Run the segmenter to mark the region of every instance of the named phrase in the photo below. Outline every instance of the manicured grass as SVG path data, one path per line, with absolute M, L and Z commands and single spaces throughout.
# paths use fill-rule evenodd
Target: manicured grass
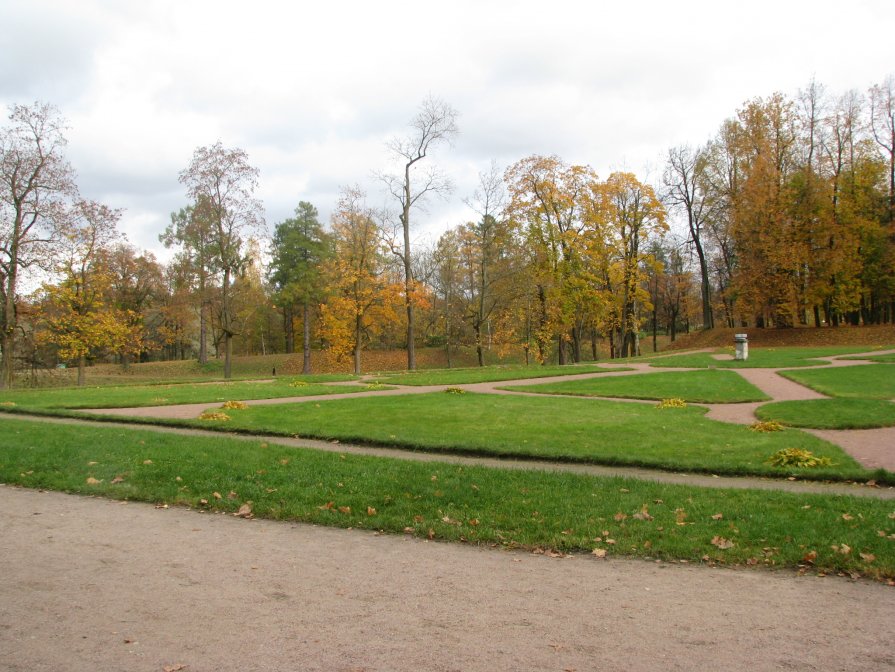
M 773 368 L 808 367 L 826 364 L 826 362 L 812 358 L 833 356 L 861 352 L 866 352 L 882 348 L 871 346 L 842 346 L 838 347 L 790 348 L 750 348 L 747 361 L 739 361 L 713 358 L 711 353 L 697 353 L 677 355 L 650 360 L 653 366 L 662 367 L 711 368 Z M 734 347 L 716 349 L 714 354 L 734 356 Z
M 565 365 L 563 366 L 496 366 L 418 371 L 384 375 L 380 374 L 376 380 L 389 384 L 418 386 L 467 384 L 548 377 L 556 376 L 631 370 L 626 367 L 603 368 L 595 365 Z
M 895 353 L 891 354 L 883 355 L 875 355 L 863 357 L 848 357 L 842 358 L 848 360 L 864 360 L 876 362 L 881 363 L 895 363 Z
M 699 488 L 630 479 L 602 478 L 562 473 L 473 467 L 338 454 L 225 438 L 190 437 L 116 428 L 52 425 L 5 418 L 0 435 L 0 482 L 233 513 L 246 505 L 254 516 L 332 526 L 372 529 L 438 539 L 520 548 L 589 552 L 707 563 L 806 568 L 811 571 L 861 574 L 879 579 L 895 577 L 895 525 L 892 502 L 866 498 Z
M 734 372 L 718 370 L 701 370 L 684 372 L 667 372 L 607 378 L 599 378 L 519 386 L 507 386 L 503 389 L 550 394 L 648 399 L 680 398 L 692 402 L 718 403 L 762 401 L 769 398 Z
M 21 410 L 63 408 L 73 409 L 84 408 L 106 408 L 148 406 L 255 399 L 319 395 L 365 391 L 366 385 L 348 385 L 330 386 L 321 384 L 326 380 L 344 380 L 346 376 L 313 376 L 309 377 L 279 377 L 268 382 L 252 381 L 239 381 L 195 384 L 133 385 L 110 387 L 59 388 L 16 390 L 0 392 L 0 403 Z
M 797 401 L 784 401 L 765 405 L 758 408 L 756 414 L 760 420 L 774 421 L 793 427 L 825 429 L 857 429 L 895 426 L 895 403 L 884 400 L 874 399 L 833 398 Z
M 658 409 L 652 404 L 624 403 L 590 399 L 511 396 L 507 395 L 433 393 L 398 397 L 373 397 L 292 404 L 275 404 L 228 411 L 231 421 L 170 421 L 224 431 L 238 431 L 334 439 L 434 451 L 650 467 L 680 471 L 781 476 L 797 473 L 801 478 L 866 479 L 872 476 L 839 448 L 798 430 L 763 434 L 750 431 L 747 427 L 722 423 L 706 419 L 702 408 Z M 806 449 L 831 459 L 835 466 L 791 472 L 770 466 L 765 461 L 778 450 L 792 447 Z
M 810 371 L 789 371 L 782 374 L 788 378 L 829 396 L 882 399 L 895 399 L 895 368 L 890 364 L 870 364 Z

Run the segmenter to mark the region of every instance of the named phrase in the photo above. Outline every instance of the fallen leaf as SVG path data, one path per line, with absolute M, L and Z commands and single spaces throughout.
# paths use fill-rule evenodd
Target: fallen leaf
M 89 485 L 97 485 L 103 482 L 101 481 L 103 480 L 99 480 L 93 477 L 88 477 L 85 482 Z
M 473 518 L 468 521 L 468 524 L 473 527 L 478 526 L 479 522 L 477 518 Z
M 854 519 L 850 514 L 846 513 L 842 515 L 842 519 L 846 521 L 850 521 Z
M 569 535 L 573 533 L 573 531 L 571 528 L 560 531 L 562 532 L 560 533 L 564 535 Z
M 350 514 L 351 512 L 351 507 L 349 506 L 340 506 L 339 508 L 338 506 L 338 511 L 344 514 Z
M 238 498 L 238 496 L 236 492 L 231 490 L 226 497 L 230 500 L 232 500 Z
M 596 548 L 592 551 L 592 555 L 593 555 L 598 558 L 605 558 L 607 554 L 607 550 L 605 549 L 600 548 Z
M 640 512 L 633 514 L 632 518 L 639 520 L 644 520 L 649 521 L 653 520 L 653 516 L 648 512 L 648 507 L 644 504 L 642 507 Z
M 619 492 L 623 493 L 627 493 L 631 491 L 630 490 L 626 488 L 621 488 L 620 487 Z
M 683 509 L 679 508 L 675 510 L 676 520 L 676 525 L 684 525 L 686 524 L 685 520 L 687 516 L 686 512 Z
M 252 517 L 252 506 L 248 502 L 241 505 L 235 516 L 246 518 Z
M 815 550 L 811 550 L 804 555 L 802 559 L 805 563 L 809 564 L 813 564 L 817 557 L 817 553 Z
M 410 527 L 404 527 L 403 530 L 404 533 L 412 534 L 415 531 L 414 528 Z
M 723 550 L 731 548 L 735 546 L 735 544 L 732 540 L 728 539 L 718 536 L 714 536 L 710 543 L 718 548 Z
M 118 475 L 111 480 L 110 483 L 115 484 L 120 483 L 125 481 L 124 477 L 120 475 Z
M 178 482 L 182 482 L 182 477 L 178 476 L 176 478 L 175 476 L 175 481 Z
M 216 491 L 212 493 L 213 498 L 217 500 L 218 500 L 222 499 L 222 495 L 218 492 Z
M 614 515 L 614 520 L 618 522 L 625 520 L 629 516 L 621 512 L 619 512 Z
M 721 513 L 717 513 L 713 515 L 710 517 L 714 520 L 720 520 L 723 518 L 723 514 Z
M 614 539 L 608 538 L 606 540 L 605 538 L 605 543 L 609 545 L 615 545 L 616 543 L 616 541 Z
M 153 464 L 153 461 L 150 459 L 146 459 L 148 460 L 144 460 L 143 463 L 145 465 L 149 465 Z
M 370 516 L 375 516 L 377 512 L 377 510 L 373 507 L 368 506 L 367 509 L 367 515 Z
M 415 515 L 413 519 L 415 523 L 420 523 L 424 521 L 424 517 L 421 515 Z
M 875 561 L 876 557 L 874 554 L 870 553 L 860 553 L 859 555 L 861 559 L 868 563 L 871 563 Z
M 93 466 L 99 463 L 95 461 L 91 461 L 86 464 L 89 466 Z
M 434 529 L 430 528 L 429 529 L 427 534 L 427 538 L 431 540 L 435 538 L 435 533 Z

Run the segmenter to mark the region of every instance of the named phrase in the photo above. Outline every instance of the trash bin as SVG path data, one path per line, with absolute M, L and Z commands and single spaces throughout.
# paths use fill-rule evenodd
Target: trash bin
M 746 361 L 748 358 L 748 334 L 735 334 L 734 338 L 735 342 L 735 355 L 734 357 L 735 361 Z

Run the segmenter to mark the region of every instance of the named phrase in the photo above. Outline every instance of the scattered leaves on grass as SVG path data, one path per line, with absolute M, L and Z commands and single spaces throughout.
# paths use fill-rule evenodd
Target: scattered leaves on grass
M 712 539 L 710 543 L 720 549 L 724 550 L 729 549 L 735 546 L 735 544 L 732 540 L 721 537 L 716 535 Z
M 224 403 L 220 408 L 227 410 L 243 410 L 248 408 L 248 404 L 242 401 L 234 400 L 229 400 Z
M 12 401 L 3 401 L 5 402 L 0 402 L 0 406 L 9 407 L 15 407 L 16 403 Z
M 631 518 L 638 520 L 650 521 L 655 518 L 649 513 L 648 508 L 646 504 L 644 504 L 639 512 L 633 514 Z
M 466 390 L 458 387 L 447 387 L 443 392 L 450 394 L 466 394 Z
M 295 388 L 299 388 L 308 386 L 308 382 L 301 380 L 295 379 L 297 380 L 290 381 L 289 386 Z
M 840 545 L 831 545 L 831 549 L 840 554 L 846 556 L 850 554 L 852 550 L 850 546 L 844 543 Z
M 620 522 L 628 518 L 627 514 L 621 512 L 617 512 L 613 517 L 616 522 Z

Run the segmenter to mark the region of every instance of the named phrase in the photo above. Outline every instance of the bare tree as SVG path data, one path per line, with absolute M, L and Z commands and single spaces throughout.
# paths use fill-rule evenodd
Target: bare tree
M 710 329 L 714 327 L 711 297 L 711 286 L 704 238 L 706 222 L 710 208 L 710 201 L 706 181 L 706 157 L 703 149 L 694 150 L 688 146 L 681 146 L 669 150 L 663 181 L 665 189 L 664 197 L 669 206 L 682 210 L 687 218 L 689 236 L 697 255 L 700 269 L 703 329 Z
M 887 169 L 889 222 L 895 221 L 895 76 L 889 75 L 882 84 L 873 86 L 870 90 L 871 112 L 870 118 L 873 137 L 884 153 L 888 165 Z
M 259 170 L 249 164 L 247 152 L 239 148 L 225 149 L 219 141 L 210 147 L 197 147 L 189 166 L 180 173 L 178 180 L 187 187 L 188 196 L 198 203 L 202 202 L 208 207 L 212 231 L 210 242 L 215 254 L 215 265 L 222 274 L 221 287 L 221 329 L 223 334 L 225 355 L 224 378 L 231 378 L 232 341 L 236 326 L 231 304 L 231 287 L 234 277 L 244 269 L 247 259 L 244 248 L 248 238 L 255 232 L 260 232 L 264 224 L 261 202 L 253 196 L 258 185 Z
M 11 124 L 0 131 L 0 345 L 2 352 L 0 363 L 0 388 L 10 388 L 13 380 L 16 331 L 17 327 L 16 298 L 21 271 L 32 266 L 50 266 L 49 250 L 53 241 L 59 239 L 55 234 L 66 218 L 66 203 L 75 195 L 74 174 L 63 153 L 66 142 L 64 135 L 65 123 L 54 106 L 37 102 L 29 106 L 14 105 L 9 116 Z
M 413 271 L 410 235 L 411 211 L 429 194 L 446 195 L 452 191 L 452 183 L 439 169 L 431 167 L 420 175 L 414 172 L 416 165 L 426 157 L 430 151 L 443 142 L 450 143 L 458 131 L 456 125 L 457 111 L 445 101 L 430 96 L 423 101 L 417 114 L 410 123 L 410 132 L 406 136 L 392 139 L 387 146 L 391 152 L 403 162 L 403 173 L 399 175 L 389 174 L 377 175 L 400 205 L 399 218 L 403 235 L 403 248 L 392 247 L 393 251 L 400 260 L 404 269 L 404 296 L 407 318 L 407 342 L 408 370 L 415 370 L 414 300 L 415 286 Z

